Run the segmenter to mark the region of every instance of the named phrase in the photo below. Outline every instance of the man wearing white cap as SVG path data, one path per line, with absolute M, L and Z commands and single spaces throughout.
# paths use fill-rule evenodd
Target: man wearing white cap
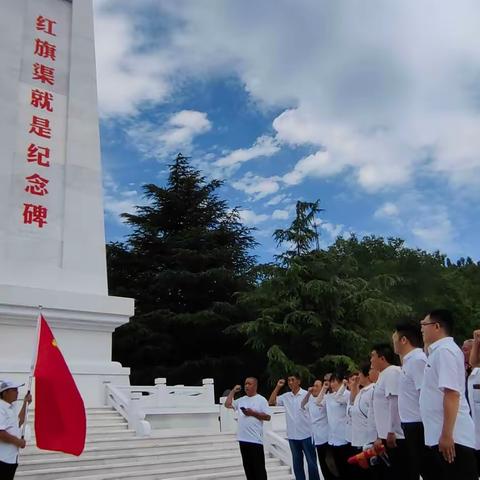
M 24 448 L 26 444 L 25 440 L 21 436 L 21 432 L 20 428 L 23 424 L 25 420 L 26 405 L 31 402 L 31 395 L 27 394 L 25 398 L 19 415 L 17 416 L 14 404 L 18 397 L 18 388 L 24 385 L 8 380 L 4 381 L 0 380 L 0 479 L 5 480 L 11 480 L 14 478 L 16 469 L 18 464 L 18 454 L 19 448 Z

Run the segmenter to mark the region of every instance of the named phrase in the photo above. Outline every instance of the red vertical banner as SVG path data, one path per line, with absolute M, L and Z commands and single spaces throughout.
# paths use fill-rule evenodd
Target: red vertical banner
M 86 435 L 86 414 L 83 400 L 50 328 L 42 315 L 40 315 L 39 335 L 38 342 L 37 357 L 33 375 L 35 379 L 35 431 L 37 447 L 46 450 L 59 451 L 79 456 L 84 450 Z

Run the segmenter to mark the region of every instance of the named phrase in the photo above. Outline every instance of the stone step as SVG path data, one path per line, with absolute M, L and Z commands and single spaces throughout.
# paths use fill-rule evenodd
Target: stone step
M 45 469 L 26 470 L 26 471 L 20 469 L 16 475 L 17 478 L 25 478 L 39 480 L 57 480 L 61 479 L 82 477 L 89 478 L 93 476 L 101 478 L 121 478 L 130 477 L 135 474 L 149 474 L 153 471 L 155 475 L 163 475 L 164 478 L 185 476 L 191 473 L 219 473 L 218 478 L 223 478 L 221 472 L 227 471 L 241 467 L 241 458 L 239 456 L 226 459 L 211 460 L 207 459 L 185 459 L 171 462 L 167 464 L 160 464 L 157 458 L 137 462 L 127 461 L 116 464 L 114 467 L 107 465 L 75 466 L 71 467 L 56 467 Z M 266 460 L 269 466 L 281 466 L 278 459 L 270 458 Z M 113 468 L 116 472 L 111 472 Z
M 92 440 L 87 439 L 85 450 L 82 455 L 88 452 L 96 452 L 106 450 L 131 450 L 137 448 L 159 447 L 166 448 L 173 448 L 193 446 L 210 445 L 220 447 L 223 445 L 238 445 L 234 435 L 211 434 L 213 435 L 191 436 L 169 436 L 133 437 L 118 436 L 111 438 L 100 438 Z M 34 444 L 29 444 L 21 453 L 22 456 L 37 455 L 64 456 L 62 453 L 46 451 L 37 449 Z
M 173 441 L 166 443 L 149 442 L 148 439 L 137 439 L 135 437 L 133 442 L 125 441 L 120 445 L 99 444 L 99 442 L 95 442 L 87 445 L 80 458 L 93 458 L 104 455 L 113 454 L 129 455 L 133 451 L 139 450 L 151 452 L 156 455 L 160 452 L 168 454 L 180 451 L 207 451 L 214 450 L 218 451 L 225 450 L 238 450 L 238 443 L 234 440 L 222 440 L 202 442 L 184 441 Z M 53 452 L 41 450 L 30 446 L 21 452 L 22 457 L 33 461 L 38 459 L 42 462 L 53 459 L 73 458 L 61 452 Z
M 86 443 L 92 442 L 96 440 L 103 441 L 108 441 L 112 439 L 116 441 L 128 439 L 135 437 L 135 430 L 126 428 L 113 428 L 107 431 L 101 430 L 87 431 Z M 35 437 L 34 431 L 32 433 L 32 437 L 29 443 L 32 446 L 36 446 Z
M 227 459 L 238 456 L 239 452 L 238 446 L 236 445 L 229 448 L 218 449 L 217 447 L 188 449 L 188 448 L 166 451 L 162 448 L 152 449 L 141 449 L 130 451 L 127 456 L 123 453 L 114 452 L 104 453 L 94 456 L 90 456 L 82 454 L 80 457 L 68 456 L 66 455 L 61 458 L 47 458 L 33 460 L 28 457 L 21 462 L 21 470 L 23 471 L 56 467 L 67 467 L 76 468 L 82 466 L 103 465 L 107 465 L 112 467 L 119 463 L 124 463 L 126 459 L 133 462 L 139 462 L 154 459 L 161 465 L 183 461 Z
M 112 476 L 104 476 L 106 475 L 83 477 L 73 477 L 69 480 L 120 480 L 124 478 L 128 478 L 132 480 L 245 480 L 245 474 L 242 468 L 239 467 L 234 469 L 217 472 L 204 473 L 200 472 L 192 472 L 186 476 L 165 476 L 160 472 L 142 472 L 135 475 L 123 476 L 116 474 Z M 268 480 L 295 480 L 295 478 L 290 472 L 290 467 L 280 466 L 274 467 L 267 467 Z

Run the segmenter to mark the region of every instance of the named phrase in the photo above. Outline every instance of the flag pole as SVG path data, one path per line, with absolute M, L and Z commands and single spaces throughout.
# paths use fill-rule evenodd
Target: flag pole
M 38 352 L 39 335 L 40 325 L 40 320 L 42 312 L 43 306 L 38 304 L 38 312 L 36 328 L 36 332 L 34 340 L 34 347 L 31 364 L 30 373 L 27 385 L 27 395 L 32 393 L 31 392 L 33 380 L 33 376 L 37 358 Z M 26 427 L 28 422 L 28 417 L 30 404 L 28 402 L 25 407 L 25 415 L 24 422 L 22 426 L 22 434 L 21 438 L 24 439 Z

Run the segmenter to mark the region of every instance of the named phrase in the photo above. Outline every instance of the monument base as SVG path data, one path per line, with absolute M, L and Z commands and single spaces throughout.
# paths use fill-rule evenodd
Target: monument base
M 105 381 L 118 385 L 129 385 L 130 368 L 124 368 L 117 362 L 111 362 L 112 332 L 119 326 L 128 322 L 134 311 L 134 303 L 133 299 L 22 287 L 0 285 L 0 325 L 2 333 L 0 337 L 0 379 L 5 378 L 27 382 L 36 345 L 36 329 L 39 306 L 53 332 L 87 407 L 105 406 Z

